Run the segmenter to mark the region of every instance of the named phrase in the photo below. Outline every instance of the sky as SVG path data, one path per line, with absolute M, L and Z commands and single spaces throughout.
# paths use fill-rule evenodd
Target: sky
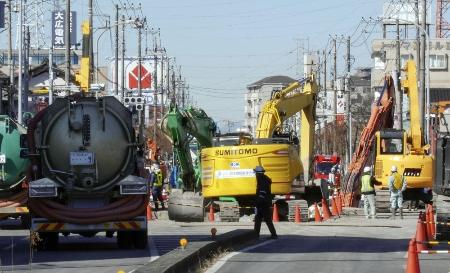
M 347 36 L 352 34 L 360 23 L 362 17 L 377 17 L 382 12 L 382 0 L 319 0 L 313 1 L 283 0 L 279 1 L 257 0 L 178 1 L 169 0 L 156 4 L 143 6 L 144 12 L 150 19 L 150 25 L 161 28 L 162 41 L 170 53 L 177 58 L 177 63 L 182 66 L 182 71 L 190 86 L 191 95 L 204 110 L 217 121 L 227 120 L 240 121 L 244 120 L 244 97 L 246 86 L 265 77 L 275 75 L 284 75 L 298 78 L 297 45 L 307 47 L 307 43 L 300 40 L 309 39 L 309 50 L 322 50 L 326 45 L 331 35 Z M 354 53 L 356 60 L 353 67 L 371 65 L 368 43 L 361 46 Z M 345 45 L 339 47 L 338 63 L 344 64 Z
M 370 54 L 370 40 L 380 36 L 381 26 L 363 23 L 362 18 L 381 16 L 383 0 L 317 0 L 313 1 L 291 0 L 193 0 L 189 1 L 171 0 L 162 1 L 142 1 L 142 13 L 138 11 L 128 11 L 128 16 L 145 16 L 150 28 L 160 29 L 162 45 L 170 56 L 174 57 L 190 87 L 190 93 L 197 106 L 202 108 L 219 123 L 227 121 L 240 122 L 244 121 L 244 97 L 246 86 L 267 76 L 282 75 L 299 78 L 299 69 L 297 57 L 297 51 L 302 52 L 301 47 L 314 51 L 326 49 L 331 36 L 343 37 L 352 36 L 351 54 L 354 58 L 352 68 L 372 65 Z M 131 6 L 132 0 L 94 0 L 94 14 L 110 15 L 114 21 L 113 4 Z M 100 63 L 106 64 L 106 58 L 113 55 L 112 33 L 106 32 L 99 41 Z M 136 56 L 137 32 L 130 28 L 127 32 L 127 54 Z M 78 12 L 78 22 L 87 17 L 87 0 L 72 0 L 72 8 Z M 346 49 L 343 39 L 338 39 L 338 75 L 343 75 Z M 95 16 L 94 27 L 105 25 L 105 16 Z M 44 0 L 50 5 L 55 0 Z M 149 47 L 152 39 L 148 37 Z M 94 42 L 99 37 L 95 35 Z M 133 3 L 137 8 L 138 2 Z M 63 7 L 64 0 L 60 0 Z

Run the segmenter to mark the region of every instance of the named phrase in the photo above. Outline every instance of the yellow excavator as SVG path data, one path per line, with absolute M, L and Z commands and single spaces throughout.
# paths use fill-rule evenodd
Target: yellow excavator
M 219 198 L 232 197 L 239 206 L 250 206 L 256 191 L 256 181 L 253 169 L 259 165 L 263 166 L 267 174 L 272 180 L 271 190 L 273 194 L 282 195 L 294 193 L 299 189 L 305 189 L 305 181 L 309 180 L 313 150 L 315 119 L 315 98 L 318 89 L 315 76 L 312 75 L 304 79 L 292 83 L 282 90 L 275 92 L 270 100 L 266 102 L 260 113 L 255 137 L 249 145 L 247 140 L 233 146 L 218 146 L 203 149 L 201 153 L 202 179 L 202 192 L 204 197 L 215 200 Z M 283 122 L 301 111 L 300 146 L 297 138 L 290 134 L 283 134 Z
M 410 128 L 406 131 L 394 129 L 384 129 L 376 133 L 376 141 L 375 178 L 383 184 L 377 188 L 377 209 L 384 210 L 389 208 L 389 204 L 388 179 L 391 173 L 391 167 L 395 164 L 399 173 L 403 175 L 407 182 L 407 188 L 403 195 L 405 200 L 421 200 L 425 202 L 431 200 L 432 196 L 431 191 L 425 193 L 423 188 L 432 188 L 434 179 L 434 157 L 429 153 L 430 145 L 424 144 L 423 133 L 421 126 L 421 117 L 419 107 L 419 99 L 416 75 L 416 66 L 414 61 L 409 60 L 406 65 L 405 73 L 406 77 L 402 82 L 404 92 L 408 95 L 410 103 Z
M 75 81 L 85 95 L 89 93 L 89 88 L 91 69 L 90 61 L 89 50 L 90 45 L 89 44 L 91 40 L 90 38 L 91 34 L 90 32 L 89 21 L 83 21 L 82 25 L 82 29 L 83 39 L 81 63 L 79 72 L 75 74 Z

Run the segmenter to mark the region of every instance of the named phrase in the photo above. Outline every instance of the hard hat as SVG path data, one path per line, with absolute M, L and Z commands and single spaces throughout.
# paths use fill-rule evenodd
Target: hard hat
M 255 173 L 264 173 L 265 171 L 265 169 L 261 166 L 256 166 L 254 170 Z
M 366 173 L 371 171 L 371 167 L 370 166 L 366 166 L 366 168 L 365 166 L 363 172 Z
M 397 168 L 394 164 L 391 168 L 391 172 L 397 172 Z

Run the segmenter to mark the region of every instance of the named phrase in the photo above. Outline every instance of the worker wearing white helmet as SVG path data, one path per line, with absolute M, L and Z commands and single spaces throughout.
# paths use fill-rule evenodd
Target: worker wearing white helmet
M 376 181 L 376 180 L 371 174 L 371 167 L 367 166 L 363 168 L 363 174 L 361 177 L 361 188 L 360 188 L 362 196 L 362 199 L 364 203 L 364 212 L 367 220 L 368 219 L 370 218 L 375 219 L 376 215 L 375 202 L 375 185 L 381 185 L 381 182 Z
M 400 217 L 402 220 L 403 218 L 403 212 L 402 208 L 403 204 L 403 195 L 402 193 L 406 190 L 407 184 L 405 179 L 404 176 L 398 173 L 397 166 L 393 165 L 391 168 L 391 174 L 389 177 L 388 181 L 388 185 L 390 193 L 391 213 L 392 214 L 391 219 L 395 219 L 396 211 L 397 207 L 399 209 Z

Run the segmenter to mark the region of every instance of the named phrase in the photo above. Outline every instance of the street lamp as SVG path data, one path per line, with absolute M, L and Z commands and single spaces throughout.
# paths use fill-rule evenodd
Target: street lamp
M 425 96 L 425 102 L 426 108 L 425 119 L 426 123 L 425 128 L 422 129 L 425 131 L 425 143 L 428 143 L 429 139 L 430 114 L 430 86 L 429 88 L 430 82 L 430 48 L 429 43 L 430 39 L 428 34 L 426 30 L 420 25 L 415 22 L 398 18 L 388 17 L 381 17 L 378 19 L 396 20 L 410 24 L 414 25 L 418 29 L 423 33 L 425 34 L 426 38 L 425 46 L 426 52 L 426 60 L 422 60 L 425 62 L 425 71 L 426 75 L 425 80 L 426 87 Z

